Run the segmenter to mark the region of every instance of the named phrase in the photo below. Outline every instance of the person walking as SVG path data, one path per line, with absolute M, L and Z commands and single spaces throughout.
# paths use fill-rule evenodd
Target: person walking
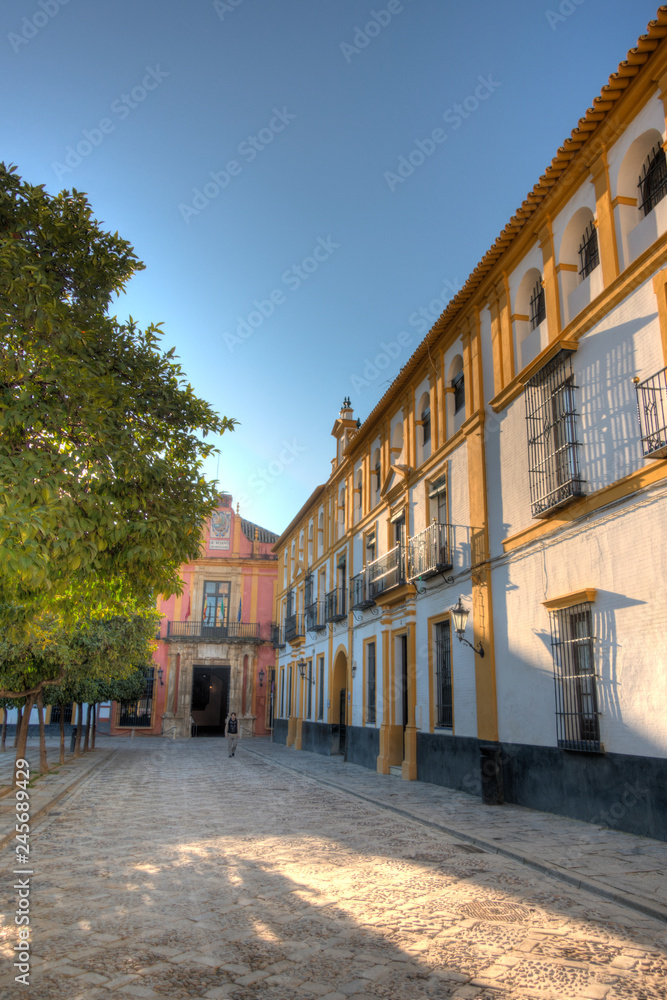
M 238 741 L 238 720 L 235 712 L 232 712 L 229 717 L 227 723 L 226 732 L 228 743 L 228 757 L 234 757 Z

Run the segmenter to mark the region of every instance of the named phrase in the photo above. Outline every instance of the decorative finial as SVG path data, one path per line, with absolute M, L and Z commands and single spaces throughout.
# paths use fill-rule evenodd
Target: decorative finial
M 239 515 L 240 511 L 240 505 L 238 501 L 237 500 L 236 511 L 237 516 Z
M 349 396 L 346 396 L 343 401 L 343 408 L 350 408 L 351 404 L 351 402 Z
M 361 426 L 361 421 L 359 417 L 356 424 L 358 430 Z

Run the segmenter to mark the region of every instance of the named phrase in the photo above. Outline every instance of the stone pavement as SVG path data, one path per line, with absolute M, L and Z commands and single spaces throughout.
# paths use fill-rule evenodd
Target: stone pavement
M 6 873 L 2 894 L 4 967 L 0 973 L 0 999 L 24 995 L 31 1000 L 130 1000 L 134 998 L 206 998 L 210 1000 L 423 1000 L 667 1000 L 667 944 L 665 923 L 565 882 L 404 815 L 418 786 L 317 757 L 307 765 L 325 770 L 316 777 L 284 767 L 309 756 L 258 741 L 242 741 L 236 758 L 228 759 L 224 742 L 212 739 L 175 741 L 151 739 L 100 741 L 115 751 L 36 825 L 30 842 L 32 959 L 29 987 L 15 984 L 11 964 L 17 937 L 14 845 L 0 852 Z M 397 796 L 400 814 L 358 797 L 362 778 L 379 798 Z M 351 789 L 324 787 L 323 779 L 341 783 L 340 768 Z
M 521 862 L 558 878 L 667 921 L 667 842 L 658 841 L 510 804 L 499 807 L 484 806 L 478 797 L 423 782 L 406 782 L 394 777 L 379 775 L 365 768 L 345 763 L 341 757 L 328 758 L 308 752 L 298 752 L 267 740 L 257 740 L 251 750 L 262 753 L 277 764 L 289 767 L 329 787 L 335 787 L 454 835 L 459 839 Z

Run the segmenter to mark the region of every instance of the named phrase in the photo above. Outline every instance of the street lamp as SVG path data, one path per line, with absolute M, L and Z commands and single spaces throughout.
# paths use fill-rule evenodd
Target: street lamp
M 265 671 L 262 669 L 260 669 L 258 674 L 259 678 L 259 687 L 262 688 L 265 675 Z
M 160 666 L 157 671 L 157 673 L 160 685 L 163 686 L 163 679 L 162 681 L 163 674 L 163 670 Z
M 474 646 L 464 637 L 467 621 L 470 611 L 462 604 L 462 596 L 460 596 L 457 605 L 450 610 L 454 621 L 454 628 L 458 639 L 467 645 L 477 653 L 480 657 L 484 657 L 484 650 L 480 639 L 479 648 Z
M 307 661 L 304 659 L 300 659 L 302 660 L 297 661 L 297 666 L 302 680 L 310 680 L 311 684 L 315 682 L 311 678 L 307 677 L 306 673 Z

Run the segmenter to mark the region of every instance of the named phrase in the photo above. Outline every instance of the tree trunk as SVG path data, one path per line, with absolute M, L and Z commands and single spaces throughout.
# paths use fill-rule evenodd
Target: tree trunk
M 83 725 L 83 703 L 78 703 L 78 717 L 76 738 L 74 756 L 77 757 L 81 755 L 81 741 Z
M 65 706 L 61 704 L 60 707 L 60 719 L 59 723 L 60 733 L 60 763 L 62 766 L 65 762 L 65 724 L 64 722 Z
M 17 746 L 16 761 L 25 759 L 25 755 L 27 742 L 29 723 L 31 712 L 35 699 L 35 695 L 29 695 L 26 699 L 22 716 L 18 741 Z M 15 787 L 16 775 L 16 765 L 12 778 L 12 787 Z
M 15 749 L 18 745 L 19 735 L 21 727 L 22 721 L 22 715 L 23 709 L 20 705 L 17 709 L 17 717 L 15 733 L 13 745 Z
M 40 691 L 37 697 L 37 705 L 39 729 L 39 774 L 45 774 L 48 770 L 48 764 L 45 737 L 44 715 L 42 691 Z
M 96 728 L 97 710 L 97 706 L 96 702 L 93 706 L 92 722 L 91 741 L 91 749 L 94 750 L 95 748 Z
M 3 713 L 3 720 L 0 741 L 0 752 L 5 752 L 6 746 L 7 715 L 7 708 L 4 708 Z
M 90 729 L 91 715 L 91 707 L 90 703 L 87 704 L 86 719 L 85 738 L 83 752 L 87 752 L 89 749 Z

